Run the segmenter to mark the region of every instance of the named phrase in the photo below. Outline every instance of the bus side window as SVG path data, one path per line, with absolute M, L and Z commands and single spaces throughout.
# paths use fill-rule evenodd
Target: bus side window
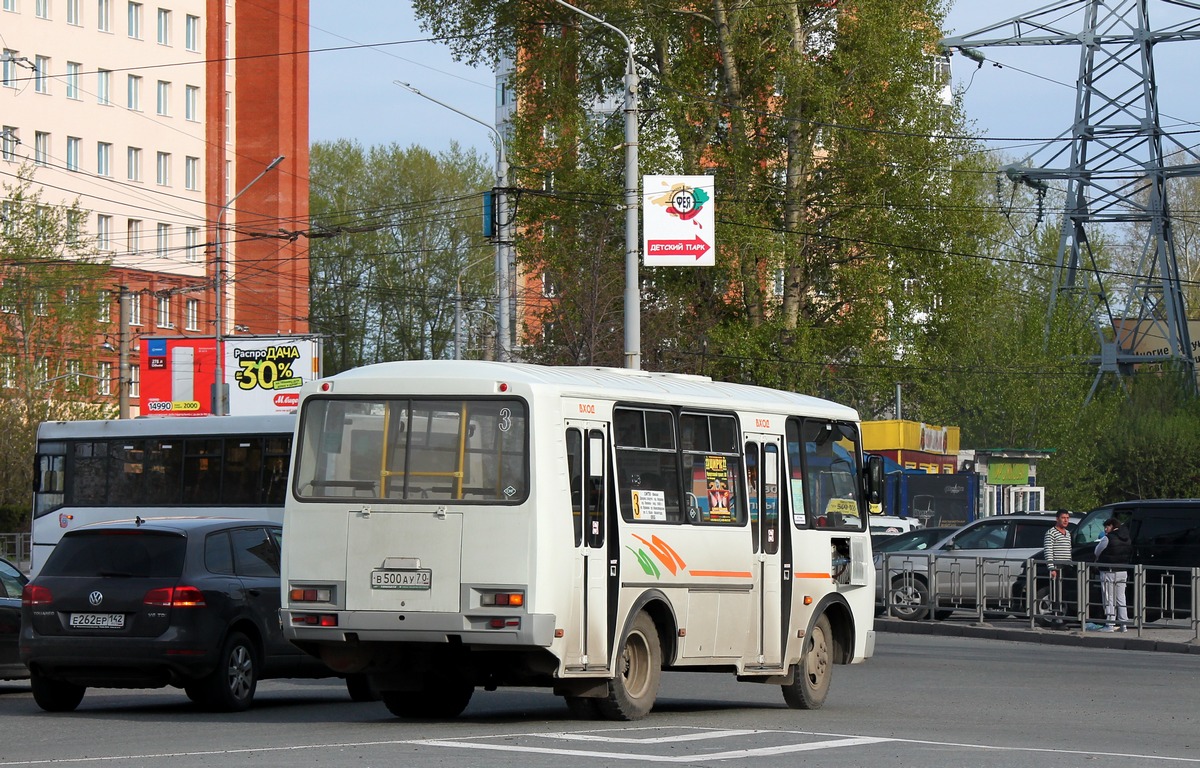
M 567 469 L 575 545 L 579 546 L 582 542 L 583 524 L 584 477 L 583 466 L 583 439 L 579 430 L 573 428 L 566 431 L 566 449 Z

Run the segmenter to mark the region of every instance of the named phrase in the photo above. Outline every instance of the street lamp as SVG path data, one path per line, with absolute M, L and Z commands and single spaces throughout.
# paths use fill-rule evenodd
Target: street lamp
M 223 260 L 222 255 L 223 245 L 221 235 L 223 219 L 234 202 L 269 172 L 278 166 L 286 158 L 281 155 L 272 160 L 265 169 L 222 206 L 218 213 L 215 226 L 215 294 L 216 300 L 214 309 L 216 358 L 214 369 L 213 400 L 213 414 L 218 415 L 225 415 L 226 385 L 224 381 L 223 359 L 224 313 Z
M 639 254 L 638 229 L 638 80 L 635 67 L 633 43 L 625 33 L 606 21 L 562 0 L 554 0 L 560 5 L 578 13 L 615 32 L 623 38 L 628 48 L 627 67 L 624 80 L 625 98 L 624 118 L 625 138 L 625 234 L 626 246 L 624 310 L 625 368 L 639 370 L 641 361 L 640 338 L 640 291 L 638 270 Z
M 496 140 L 498 156 L 497 163 L 497 211 L 498 225 L 496 249 L 497 308 L 497 360 L 506 361 L 511 358 L 510 313 L 510 298 L 509 277 L 512 259 L 511 250 L 510 222 L 508 212 L 508 164 L 506 148 L 502 133 L 486 122 L 424 93 L 407 83 L 397 80 L 394 83 L 415 94 L 483 126 L 492 132 Z
M 463 344 L 462 331 L 462 288 L 461 283 L 465 272 L 471 267 L 484 261 L 486 257 L 466 263 L 458 272 L 456 279 L 455 302 L 454 334 L 455 344 L 455 360 L 462 360 L 462 348 Z

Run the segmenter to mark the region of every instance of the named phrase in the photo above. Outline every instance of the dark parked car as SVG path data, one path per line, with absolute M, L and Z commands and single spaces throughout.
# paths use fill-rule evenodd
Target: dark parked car
M 0 679 L 12 679 L 28 677 L 28 671 L 18 657 L 18 636 L 20 625 L 20 599 L 22 590 L 28 580 L 18 568 L 8 561 L 0 558 Z
M 1146 596 L 1145 615 L 1146 621 L 1156 621 L 1165 614 L 1167 618 L 1187 619 L 1191 612 L 1191 584 L 1189 575 L 1179 570 L 1200 567 L 1200 499 L 1158 499 L 1120 502 L 1106 505 L 1091 511 L 1081 520 L 1072 537 L 1073 560 L 1077 562 L 1095 562 L 1094 548 L 1103 531 L 1103 522 L 1110 518 L 1117 518 L 1129 533 L 1132 546 L 1131 565 L 1145 565 Z M 1037 570 L 1039 615 L 1049 612 L 1049 586 L 1043 562 Z M 1099 587 L 1093 577 L 1088 590 L 1089 617 L 1098 618 L 1103 616 Z M 1070 609 L 1077 605 L 1077 581 L 1069 580 L 1064 585 L 1063 600 Z M 1131 574 L 1127 587 L 1127 598 L 1131 617 L 1135 608 L 1133 578 Z M 1016 588 L 1024 594 L 1023 577 Z M 1042 624 L 1048 620 L 1038 616 Z
M 149 688 L 171 686 L 182 688 L 190 699 L 207 708 L 224 711 L 240 711 L 250 707 L 259 680 L 271 677 L 322 677 L 334 673 L 290 644 L 283 636 L 279 623 L 280 589 L 279 565 L 282 528 L 270 522 L 220 518 L 140 519 L 80 527 L 65 534 L 35 579 L 23 588 L 20 657 L 29 667 L 34 700 L 46 711 L 72 711 L 78 706 L 88 687 Z

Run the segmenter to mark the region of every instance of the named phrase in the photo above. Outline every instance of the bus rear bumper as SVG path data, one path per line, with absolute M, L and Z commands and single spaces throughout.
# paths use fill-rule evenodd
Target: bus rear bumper
M 309 624 L 306 617 L 313 615 L 311 611 L 284 609 L 281 613 L 285 634 L 289 640 L 297 644 L 318 643 L 456 643 L 469 646 L 550 647 L 555 639 L 555 616 L 546 614 L 477 615 L 438 613 L 403 613 L 376 611 L 321 611 L 319 615 L 336 617 L 337 626 L 324 626 Z

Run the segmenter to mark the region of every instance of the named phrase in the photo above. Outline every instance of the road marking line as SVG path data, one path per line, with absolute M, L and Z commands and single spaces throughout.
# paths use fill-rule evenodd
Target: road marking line
M 746 730 L 715 730 L 699 733 L 689 733 L 672 736 L 637 738 L 597 735 L 586 733 L 552 732 L 539 734 L 539 738 L 559 739 L 569 741 L 593 741 L 609 743 L 638 744 L 657 744 L 693 741 L 751 735 L 772 732 L 754 729 Z
M 863 737 L 828 741 L 737 750 L 723 752 L 668 756 L 660 755 L 535 747 L 524 747 L 515 745 L 433 740 L 408 742 L 414 745 L 419 745 L 494 751 L 544 754 L 568 757 L 594 757 L 612 760 L 637 760 L 651 762 L 678 763 L 691 763 L 782 754 L 888 742 L 894 739 Z

